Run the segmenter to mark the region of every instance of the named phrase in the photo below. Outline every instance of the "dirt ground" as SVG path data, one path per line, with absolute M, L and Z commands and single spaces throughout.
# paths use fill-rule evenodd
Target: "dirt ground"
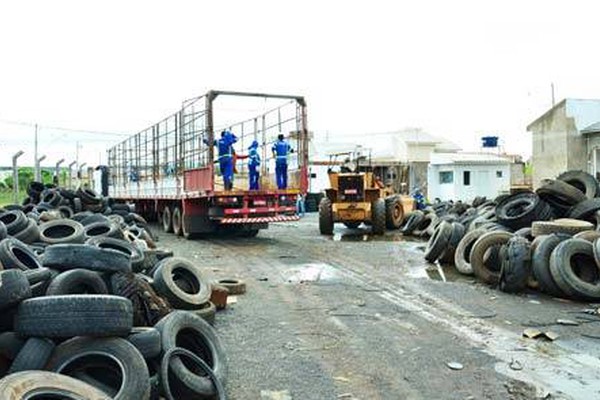
M 319 236 L 316 215 L 311 214 L 297 223 L 275 224 L 254 238 L 207 238 L 190 241 L 160 232 L 160 246 L 174 250 L 176 254 L 193 260 L 214 278 L 239 277 L 247 282 L 247 294 L 237 297 L 237 302 L 218 314 L 215 326 L 226 348 L 229 364 L 227 390 L 230 399 L 324 400 L 435 399 L 600 399 L 600 318 L 581 311 L 595 306 L 550 298 L 534 291 L 521 295 L 510 295 L 477 283 L 473 278 L 458 275 L 452 266 L 440 266 L 424 263 L 423 256 L 424 243 L 391 231 L 382 237 L 371 237 L 367 228 L 351 230 L 339 224 L 333 237 Z M 528 327 L 559 334 L 555 341 L 523 338 L 522 333 Z M 576 326 L 557 324 L 558 319 L 574 321 Z

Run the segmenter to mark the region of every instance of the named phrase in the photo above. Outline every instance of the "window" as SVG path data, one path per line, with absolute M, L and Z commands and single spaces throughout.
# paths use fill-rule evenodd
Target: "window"
M 503 171 L 496 171 L 496 177 L 498 178 L 502 178 L 503 176 Z
M 453 171 L 440 171 L 439 174 L 439 183 L 442 184 L 446 184 L 453 183 Z
M 470 184 L 471 171 L 463 171 L 463 182 L 464 186 L 469 186 Z

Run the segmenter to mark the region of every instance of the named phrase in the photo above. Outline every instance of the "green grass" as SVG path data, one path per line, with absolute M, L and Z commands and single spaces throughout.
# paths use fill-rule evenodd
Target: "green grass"
M 13 194 L 12 190 L 1 190 L 0 193 L 0 207 L 3 206 L 14 203 Z M 27 195 L 25 191 L 20 191 L 18 196 L 19 202 L 20 203 Z

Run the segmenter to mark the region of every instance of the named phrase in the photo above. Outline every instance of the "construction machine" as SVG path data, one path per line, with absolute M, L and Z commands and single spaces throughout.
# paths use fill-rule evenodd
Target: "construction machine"
M 412 209 L 414 203 L 409 197 L 396 194 L 392 188 L 384 184 L 379 176 L 374 174 L 369 155 L 367 164 L 367 158 L 363 151 L 339 153 L 330 155 L 330 165 L 328 172 L 330 188 L 325 190 L 325 195 L 319 205 L 319 227 L 321 234 L 332 235 L 335 222 L 340 222 L 352 229 L 357 228 L 362 223 L 372 226 L 372 234 L 383 234 L 386 229 L 398 229 L 404 218 L 405 211 Z M 344 162 L 336 162 L 339 156 L 345 157 Z M 334 170 L 339 166 L 339 171 Z

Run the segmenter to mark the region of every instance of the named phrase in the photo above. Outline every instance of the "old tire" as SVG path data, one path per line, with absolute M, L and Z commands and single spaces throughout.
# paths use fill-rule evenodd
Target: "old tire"
M 537 194 L 530 192 L 522 192 L 509 196 L 496 206 L 495 214 L 499 223 L 514 230 L 530 226 L 533 221 L 547 220 L 552 217 L 551 211 L 549 205 L 540 199 Z
M 586 240 L 593 243 L 596 239 L 600 238 L 600 231 L 593 230 L 590 230 L 586 231 L 580 232 L 574 235 L 573 236 L 574 239 L 581 239 Z
M 13 237 L 23 242 L 23 243 L 30 244 L 38 241 L 40 233 L 38 225 L 36 221 L 32 218 L 28 218 L 28 223 L 26 227 L 21 231 L 13 235 Z
M 47 289 L 46 294 L 48 296 L 84 294 L 91 294 L 100 295 L 109 293 L 106 283 L 98 273 L 84 269 L 73 269 L 61 273 L 53 279 Z
M 487 231 L 483 230 L 473 230 L 473 231 L 466 233 L 459 242 L 455 252 L 455 256 L 454 260 L 456 269 L 462 274 L 469 275 L 473 275 L 473 269 L 471 263 L 471 252 L 474 244 L 477 239 Z
M 412 233 L 415 236 L 419 236 L 423 237 L 431 234 L 431 228 L 435 225 L 438 218 L 436 214 L 432 213 L 429 213 L 423 216 L 423 217 L 415 228 Z
M 404 217 L 404 210 L 399 196 L 390 196 L 385 199 L 386 213 L 386 227 L 390 230 L 399 229 L 403 221 Z
M 109 221 L 103 221 L 101 222 L 97 222 L 84 226 L 84 233 L 86 240 L 96 237 L 101 237 L 122 238 L 122 234 L 118 226 Z
M 599 193 L 599 185 L 597 180 L 590 174 L 583 171 L 571 170 L 572 171 L 567 171 L 559 175 L 556 179 L 563 181 L 576 188 L 583 193 L 589 199 L 595 198 Z
M 162 223 L 163 231 L 167 233 L 172 233 L 173 231 L 172 218 L 172 214 L 171 210 L 169 206 L 165 206 L 162 212 L 162 219 L 161 217 Z
M 27 339 L 27 340 L 17 355 L 10 367 L 8 373 L 13 373 L 30 370 L 42 370 L 48 361 L 56 345 L 51 340 L 42 338 L 32 338 Z
M 559 234 L 552 234 L 554 235 L 539 236 L 535 239 L 540 241 L 534 246 L 532 256 L 532 273 L 539 286 L 540 290 L 552 296 L 558 297 L 563 296 L 563 292 L 556 283 L 550 271 L 550 260 L 553 250 L 563 241 L 571 238 L 567 235 Z
M 465 228 L 463 224 L 459 222 L 451 222 L 452 232 L 448 244 L 442 255 L 439 260 L 443 263 L 450 264 L 454 263 L 456 248 L 457 250 L 458 245 L 465 234 Z
M 500 271 L 493 270 L 486 265 L 485 260 L 485 253 L 494 246 L 501 246 L 507 244 L 510 239 L 514 236 L 512 233 L 501 231 L 491 231 L 480 236 L 473 245 L 470 259 L 474 274 L 485 283 L 492 284 L 497 284 L 500 277 Z
M 536 189 L 536 194 L 538 194 L 542 200 L 546 201 L 553 209 L 556 216 L 566 216 L 573 206 L 586 199 L 586 195 L 581 191 L 575 187 L 561 180 L 545 180 L 540 188 Z
M 121 252 L 130 257 L 133 272 L 138 272 L 142 270 L 144 265 L 145 255 L 143 251 L 137 246 L 132 244 L 125 240 L 111 237 L 101 236 L 103 237 L 94 237 L 87 240 L 86 244 L 98 247 L 104 249 L 109 249 Z
M 427 244 L 424 256 L 425 260 L 432 263 L 438 260 L 442 255 L 447 248 L 452 234 L 453 230 L 452 224 L 445 221 L 442 221 L 437 227 L 434 232 L 434 233 L 430 238 Z
M 85 242 L 85 235 L 83 225 L 75 221 L 66 219 L 61 219 L 42 223 L 39 228 L 40 232 L 40 241 L 50 244 L 63 244 L 67 243 L 74 244 L 80 244 Z
M 151 359 L 159 356 L 161 352 L 162 348 L 160 332 L 156 329 L 152 327 L 134 327 L 127 337 L 127 341 L 134 345 L 140 353 L 145 359 Z
M 133 320 L 132 304 L 129 300 L 118 296 L 102 295 L 69 295 L 65 296 L 51 296 L 32 298 L 24 301 L 19 305 L 15 320 L 15 331 L 24 337 L 31 337 L 66 338 L 76 336 L 125 336 L 131 331 Z
M 424 213 L 420 210 L 416 210 L 408 214 L 407 215 L 405 220 L 400 230 L 403 235 L 411 235 L 424 217 Z
M 41 268 L 42 266 L 39 260 L 33 251 L 27 245 L 15 238 L 6 238 L 0 242 L 0 264 L 5 269 L 17 269 L 24 270 Z
M 593 199 L 588 199 L 579 203 L 570 210 L 569 217 L 571 218 L 585 220 L 592 220 L 596 212 L 600 211 L 600 198 L 591 198 Z
M 502 261 L 499 282 L 499 289 L 505 292 L 516 293 L 523 291 L 526 287 L 531 273 L 531 246 L 528 240 L 519 236 L 514 236 L 507 242 L 505 256 Z
M 0 310 L 10 308 L 17 305 L 22 301 L 30 297 L 31 297 L 31 290 L 30 285 L 24 272 L 17 269 L 6 270 L 0 271 Z
M 0 221 L 5 225 L 8 235 L 13 235 L 23 230 L 28 225 L 28 220 L 24 212 L 20 210 L 9 210 L 1 213 L 0 216 Z
M 174 311 L 157 323 L 156 328 L 161 332 L 163 353 L 177 347 L 182 347 L 201 357 L 213 370 L 218 379 L 224 384 L 227 376 L 227 367 L 225 354 L 220 341 L 213 328 L 201 318 L 192 313 L 184 311 Z M 175 385 L 180 387 L 181 391 L 194 393 L 198 395 L 211 396 L 215 394 L 214 386 L 209 378 L 195 374 L 178 358 L 174 358 L 170 363 Z
M 77 337 L 64 342 L 57 347 L 47 365 L 47 369 L 64 375 L 76 377 L 81 380 L 103 390 L 114 400 L 128 400 L 133 399 L 148 400 L 150 395 L 150 378 L 147 366 L 141 354 L 131 343 L 121 338 L 99 338 Z
M 66 270 L 80 268 L 98 272 L 107 272 L 111 273 L 118 272 L 131 272 L 131 258 L 122 252 L 106 248 L 101 248 L 85 244 L 60 244 L 46 247 L 42 261 L 44 266 L 61 270 Z
M 230 278 L 225 279 L 221 279 L 217 281 L 217 284 L 226 288 L 229 295 L 240 295 L 246 293 L 246 284 L 243 280 Z
M 154 287 L 158 293 L 166 297 L 170 304 L 175 307 L 185 309 L 194 309 L 208 301 L 211 294 L 211 284 L 203 275 L 198 267 L 186 259 L 177 257 L 173 257 L 162 260 L 153 275 L 154 281 Z
M 587 241 L 579 239 L 569 239 L 562 242 L 556 247 L 552 253 L 550 261 L 550 270 L 553 278 L 562 291 L 572 297 L 585 300 L 596 301 L 600 299 L 600 270 L 595 261 L 593 251 L 593 245 Z
M 108 400 L 112 400 L 109 395 L 94 387 L 86 383 L 68 376 L 46 371 L 24 371 L 5 376 L 0 381 L 0 393 L 3 393 L 3 400 L 44 399 L 65 399 Z
M 215 304 L 210 301 L 200 306 L 202 307 L 192 311 L 193 313 L 200 317 L 212 326 L 214 325 L 217 309 Z
M 594 229 L 594 225 L 589 222 L 575 219 L 563 218 L 561 219 L 557 219 L 553 221 L 535 221 L 532 225 L 532 234 L 534 237 L 556 233 L 568 234 L 569 235 L 574 235 L 580 232 L 591 231 Z
M 332 203 L 328 198 L 324 197 L 319 204 L 319 229 L 321 234 L 326 235 L 330 235 L 333 233 L 334 223 L 333 218 Z

